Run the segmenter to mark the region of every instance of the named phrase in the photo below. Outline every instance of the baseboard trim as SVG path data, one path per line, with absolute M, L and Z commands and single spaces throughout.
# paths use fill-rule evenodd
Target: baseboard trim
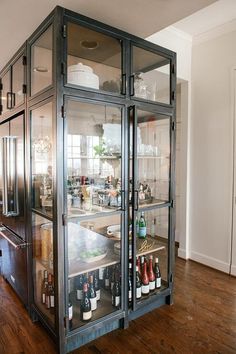
M 190 259 L 208 266 L 226 273 L 229 274 L 230 270 L 230 264 L 228 263 L 223 262 L 219 260 L 208 256 L 200 253 L 191 251 L 190 254 Z M 235 268 L 235 273 L 236 271 L 236 266 Z
M 178 248 L 178 257 L 181 258 L 186 259 L 184 260 L 188 259 L 186 251 L 186 249 Z
M 231 275 L 236 276 L 236 265 L 231 265 Z

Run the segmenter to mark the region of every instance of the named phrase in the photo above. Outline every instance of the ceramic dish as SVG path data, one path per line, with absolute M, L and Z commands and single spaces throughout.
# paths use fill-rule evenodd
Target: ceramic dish
M 88 87 L 90 88 L 99 89 L 99 79 L 97 75 L 93 73 L 93 69 L 91 67 L 81 64 L 83 63 L 77 63 L 79 64 L 69 66 L 68 69 L 68 83 Z
M 107 229 L 107 235 L 111 237 L 113 237 L 119 239 L 121 238 L 120 225 L 110 225 L 112 226 L 108 226 Z

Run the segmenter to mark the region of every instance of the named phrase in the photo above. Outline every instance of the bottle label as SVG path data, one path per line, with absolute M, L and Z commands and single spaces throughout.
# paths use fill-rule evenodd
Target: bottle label
M 42 295 L 42 302 L 44 305 L 46 301 L 46 297 L 44 292 Z
M 115 296 L 115 305 L 117 308 L 120 304 L 120 296 Z
M 97 301 L 100 300 L 100 289 L 98 290 L 96 290 L 96 295 Z
M 156 288 L 160 288 L 161 286 L 161 276 L 160 278 L 156 278 Z
M 156 284 L 155 279 L 154 281 L 150 281 L 149 284 L 149 288 L 150 290 L 154 290 L 156 285 L 155 282 Z
M 90 298 L 91 308 L 92 312 L 93 311 L 97 309 L 97 298 L 96 297 L 94 298 Z
M 141 289 L 142 293 L 143 294 L 148 294 L 149 292 L 149 284 L 147 285 L 142 285 L 142 291 Z
M 109 287 L 110 284 L 108 283 L 110 283 L 109 280 L 110 279 L 105 279 L 105 287 Z
M 87 311 L 89 312 L 83 312 L 83 320 L 86 321 L 91 319 L 92 315 L 92 311 Z
M 141 287 L 137 288 L 136 289 L 136 297 L 137 299 L 141 298 Z
M 111 291 L 112 291 L 114 284 L 113 280 L 110 285 Z
M 99 280 L 103 280 L 104 274 L 104 268 L 99 268 Z
M 132 291 L 130 290 L 129 289 L 128 296 L 129 301 L 133 300 L 132 299 Z
M 69 314 L 69 321 L 72 320 L 73 316 L 73 306 L 71 306 L 73 305 L 69 306 L 69 312 L 68 310 Z
M 50 298 L 50 306 L 53 307 L 55 306 L 54 301 L 54 295 L 51 295 Z
M 81 300 L 83 295 L 83 291 L 82 290 L 78 290 L 77 288 L 77 299 L 80 300 Z
M 144 227 L 139 227 L 139 237 L 144 238 L 146 237 L 146 226 Z

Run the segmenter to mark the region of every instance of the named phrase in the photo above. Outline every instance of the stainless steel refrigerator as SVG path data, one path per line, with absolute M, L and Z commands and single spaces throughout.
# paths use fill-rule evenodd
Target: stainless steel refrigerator
M 24 122 L 24 115 L 22 114 L 1 124 L 0 125 L 0 214 L 0 246 L 2 257 L 2 274 L 6 280 L 10 283 L 26 306 L 28 299 L 27 276 L 27 252 L 26 227 L 26 209 L 25 202 L 26 198 L 25 191 L 25 145 Z

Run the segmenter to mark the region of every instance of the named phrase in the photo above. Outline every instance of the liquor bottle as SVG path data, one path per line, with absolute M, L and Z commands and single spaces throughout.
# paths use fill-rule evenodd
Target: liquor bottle
M 97 301 L 99 301 L 100 300 L 101 292 L 99 284 L 98 276 L 97 275 L 97 271 L 95 271 L 94 274 L 94 286 L 96 293 Z
M 115 307 L 119 308 L 120 306 L 121 290 L 120 286 L 119 275 L 118 270 L 115 274 L 115 282 L 112 291 L 112 305 Z
M 53 276 L 50 272 L 48 276 L 48 289 L 50 305 L 51 312 L 54 313 L 55 301 L 54 291 L 53 282 Z
M 136 237 L 139 237 L 139 218 L 137 213 L 136 220 Z
M 104 274 L 104 286 L 106 290 L 109 290 L 110 288 L 110 276 L 109 267 L 106 267 Z
M 157 289 L 160 288 L 161 288 L 161 274 L 159 264 L 158 258 L 155 258 L 155 264 L 154 268 L 155 278 L 155 285 Z
M 149 280 L 147 272 L 147 264 L 145 261 L 143 265 L 142 280 L 142 286 L 141 290 L 143 295 L 148 295 L 149 293 Z
M 132 265 L 133 264 L 129 263 L 129 269 L 128 284 L 128 299 L 130 305 L 132 301 Z
M 151 227 L 150 234 L 152 238 L 154 238 L 156 234 L 156 218 L 154 218 L 152 222 Z
M 106 268 L 102 267 L 100 268 L 99 269 L 99 280 L 100 288 L 103 288 L 104 286 L 104 273 L 105 269 Z
M 141 276 L 141 268 L 140 261 L 140 257 L 137 257 L 136 262 L 136 266 L 138 267 L 138 271 Z
M 72 328 L 73 316 L 73 306 L 70 298 L 70 294 L 69 296 L 68 307 L 68 312 L 69 326 L 70 330 Z
M 43 280 L 41 290 L 41 298 L 42 304 L 45 304 L 46 302 L 46 291 L 48 283 L 48 274 L 47 270 L 44 270 L 43 275 Z
M 89 278 L 89 297 L 91 304 L 91 310 L 93 311 L 97 309 L 97 301 L 96 292 L 94 288 L 93 275 L 90 275 Z
M 153 256 L 151 255 L 150 254 L 149 261 L 148 277 L 149 279 L 149 290 L 151 291 L 155 290 L 156 279 L 155 276 L 153 269 Z
M 85 283 L 83 285 L 83 297 L 81 301 L 80 308 L 81 320 L 84 321 L 89 321 L 91 318 L 92 317 L 91 304 L 90 300 L 88 296 L 88 285 L 89 284 Z
M 144 216 L 144 212 L 142 212 L 139 220 L 139 238 L 143 238 L 142 239 L 146 238 L 146 222 Z
M 142 287 L 141 284 L 140 274 L 139 271 L 138 266 L 136 266 L 136 299 L 140 299 L 142 294 L 141 287 Z
M 144 265 L 144 256 L 141 256 L 140 267 L 140 273 L 141 277 L 142 277 Z
M 84 282 L 83 275 L 79 275 L 77 279 L 76 280 L 76 294 L 77 300 L 81 300 L 83 296 L 83 284 Z

